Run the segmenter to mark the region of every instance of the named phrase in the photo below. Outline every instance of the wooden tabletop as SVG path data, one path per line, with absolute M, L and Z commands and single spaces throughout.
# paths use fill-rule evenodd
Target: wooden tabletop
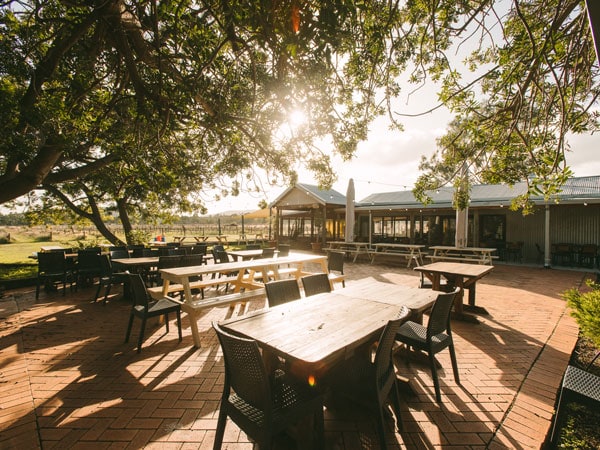
M 143 257 L 121 258 L 116 258 L 111 260 L 112 263 L 119 264 L 123 266 L 133 267 L 150 266 L 156 266 L 159 261 L 159 257 L 157 256 L 155 257 Z
M 256 340 L 263 349 L 276 354 L 291 362 L 296 373 L 303 376 L 313 375 L 318 378 L 336 363 L 352 355 L 358 347 L 377 338 L 379 334 L 388 321 L 395 318 L 403 304 L 414 310 L 433 304 L 438 292 L 379 282 L 372 280 L 327 293 L 312 296 L 225 321 L 221 324 L 224 329 Z
M 449 262 L 437 262 L 416 267 L 414 270 L 433 274 L 434 273 L 438 273 L 444 275 L 451 275 L 471 278 L 475 277 L 480 278 L 486 274 L 493 270 L 493 266 L 477 264 L 473 264 Z

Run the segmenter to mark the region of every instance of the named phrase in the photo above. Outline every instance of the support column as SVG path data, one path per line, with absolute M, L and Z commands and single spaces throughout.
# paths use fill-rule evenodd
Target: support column
M 551 268 L 551 262 L 550 239 L 550 205 L 546 204 L 545 207 L 545 222 L 544 257 L 544 268 Z

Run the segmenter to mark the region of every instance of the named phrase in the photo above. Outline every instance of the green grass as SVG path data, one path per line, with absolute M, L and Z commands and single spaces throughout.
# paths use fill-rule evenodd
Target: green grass
M 30 257 L 34 253 L 39 251 L 42 246 L 59 245 L 65 247 L 79 247 L 79 240 L 66 238 L 58 240 L 48 240 L 48 236 L 38 235 L 26 232 L 17 234 L 11 232 L 11 239 L 9 243 L 0 244 L 0 280 L 35 277 L 37 273 L 37 261 Z

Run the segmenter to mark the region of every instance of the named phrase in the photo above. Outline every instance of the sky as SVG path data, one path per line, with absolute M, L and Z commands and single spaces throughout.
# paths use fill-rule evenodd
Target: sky
M 350 177 L 354 180 L 356 201 L 360 201 L 372 193 L 411 190 L 419 175 L 418 167 L 422 156 L 430 156 L 435 151 L 437 138 L 444 134 L 446 125 L 451 121 L 451 115 L 446 111 L 441 109 L 433 113 L 417 118 L 404 118 L 400 120 L 404 126 L 404 131 L 389 131 L 387 120 L 383 119 L 376 122 L 371 127 L 368 139 L 360 143 L 355 157 L 352 161 L 344 162 L 339 159 L 334 159 L 334 167 L 339 179 L 332 188 L 345 195 Z M 569 140 L 571 151 L 567 155 L 567 161 L 576 176 L 600 175 L 600 135 L 574 135 Z M 228 197 L 218 202 L 207 202 L 208 214 L 212 215 L 230 211 L 252 211 L 257 209 L 260 197 L 241 194 L 237 197 Z M 299 169 L 299 183 L 317 184 L 308 171 Z M 266 193 L 267 202 L 272 202 L 288 187 L 276 187 Z M 423 110 L 432 105 L 419 102 Z

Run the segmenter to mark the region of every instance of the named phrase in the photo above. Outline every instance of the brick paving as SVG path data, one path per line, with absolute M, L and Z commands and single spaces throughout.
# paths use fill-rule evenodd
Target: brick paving
M 212 449 L 223 379 L 223 366 L 218 343 L 209 323 L 225 318 L 228 308 L 214 308 L 199 319 L 203 347 L 194 349 L 187 315 L 183 317 L 184 339 L 179 344 L 174 322 L 166 336 L 163 327 L 148 328 L 142 354 L 136 354 L 134 339 L 128 344 L 123 343 L 130 306 L 116 297 L 106 305 L 92 303 L 95 286 L 72 293 L 42 293 L 35 303 L 35 288 L 8 292 L 0 301 L 0 449 L 98 449 L 111 448 Z M 452 322 L 462 385 L 455 384 L 447 351 L 436 355 L 443 368 L 439 371 L 443 403 L 437 405 L 428 366 L 412 359 L 407 362 L 403 351 L 395 354 L 398 373 L 409 378 L 416 395 L 402 397 L 403 432 L 388 430 L 388 448 L 520 449 L 541 447 L 549 428 L 558 387 L 579 331 L 559 294 L 568 288 L 582 285 L 586 272 L 499 265 L 477 285 L 477 304 L 486 308 L 490 315 L 480 315 L 480 324 Z M 360 408 L 346 403 L 325 410 L 326 449 L 366 449 L 379 447 L 374 419 Z M 397 264 L 370 264 L 358 262 L 345 264 L 349 282 L 367 277 L 416 287 L 419 275 Z M 253 449 L 253 445 L 235 425 L 228 421 L 223 448 L 234 450 Z M 282 449 L 295 449 L 294 441 L 283 436 L 276 446 Z M 264 301 L 253 301 L 250 309 L 263 307 Z M 139 321 L 135 322 L 132 337 L 139 331 Z

